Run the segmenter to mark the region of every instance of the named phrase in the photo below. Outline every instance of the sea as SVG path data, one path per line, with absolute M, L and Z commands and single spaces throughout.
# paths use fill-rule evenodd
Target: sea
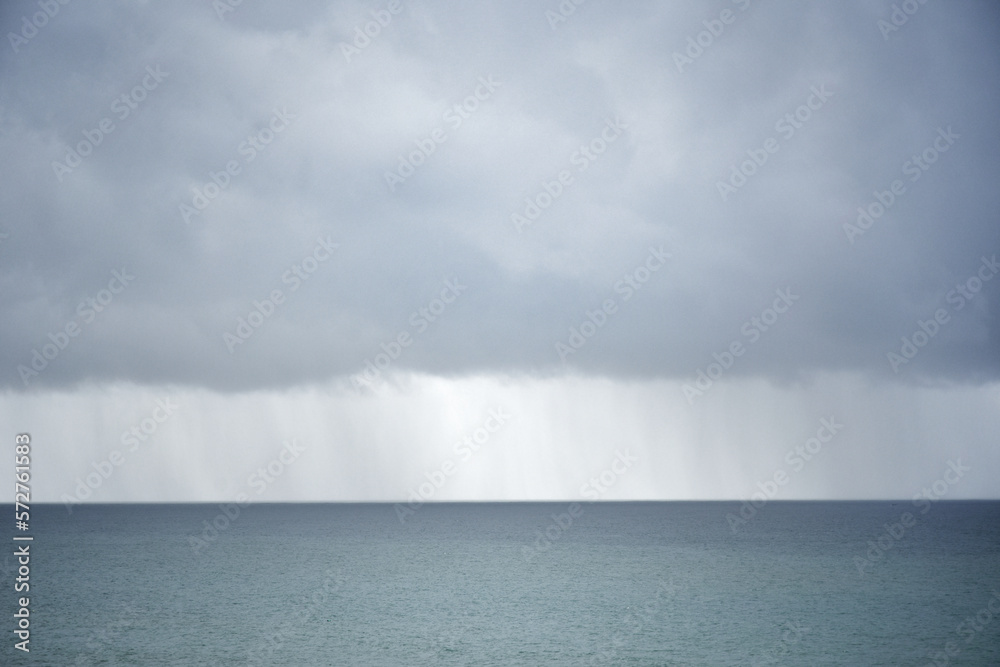
M 29 531 L 9 533 L 7 548 L 0 554 L 4 613 L 2 665 L 296 665 L 399 666 L 422 665 L 851 665 L 1000 665 L 1000 502 L 942 501 L 920 505 L 899 502 L 768 502 L 757 507 L 731 502 L 446 503 L 414 506 L 386 504 L 118 505 L 32 505 Z M 16 649 L 19 597 L 28 597 L 29 652 Z M 29 544 L 28 592 L 14 592 L 23 575 L 14 551 Z

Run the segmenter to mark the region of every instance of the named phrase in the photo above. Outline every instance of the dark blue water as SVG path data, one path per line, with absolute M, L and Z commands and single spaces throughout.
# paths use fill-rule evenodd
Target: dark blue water
M 84 506 L 68 515 L 62 505 L 32 507 L 31 654 L 14 650 L 14 558 L 1 563 L 5 625 L 2 664 L 73 665 L 713 665 L 1000 665 L 1000 502 L 939 502 L 922 514 L 908 502 L 891 503 L 770 503 L 734 531 L 726 517 L 739 511 L 736 503 L 587 503 L 571 518 L 566 503 L 425 505 L 401 524 L 392 505 L 250 505 L 233 520 L 216 520 L 222 531 L 204 530 L 221 513 L 218 505 Z M 190 536 L 205 538 L 195 551 Z M 915 518 L 903 526 L 904 511 Z

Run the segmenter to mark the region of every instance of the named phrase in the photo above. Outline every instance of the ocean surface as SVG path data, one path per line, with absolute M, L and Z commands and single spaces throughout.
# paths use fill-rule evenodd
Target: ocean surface
M 62 504 L 31 507 L 30 654 L 13 649 L 16 563 L 12 530 L 0 561 L 5 619 L 2 665 L 575 665 L 1000 665 L 1000 502 L 944 502 L 922 507 L 905 502 L 769 502 L 742 524 L 739 503 L 547 503 L 423 505 L 401 523 L 393 504 L 250 505 L 229 519 L 218 505 L 96 505 L 76 507 L 70 515 Z

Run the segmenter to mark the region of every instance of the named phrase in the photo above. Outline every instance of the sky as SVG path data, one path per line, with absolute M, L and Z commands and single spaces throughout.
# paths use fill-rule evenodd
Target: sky
M 0 209 L 0 438 L 31 433 L 34 500 L 52 502 L 269 501 L 643 500 L 768 499 L 1000 498 L 1000 315 L 998 311 L 1000 10 L 993 2 L 560 2 L 235 2 L 5 2 L 0 10 Z

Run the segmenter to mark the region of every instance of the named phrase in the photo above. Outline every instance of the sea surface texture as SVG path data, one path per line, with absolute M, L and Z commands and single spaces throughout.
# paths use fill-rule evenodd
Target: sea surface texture
M 32 507 L 30 582 L 31 653 L 13 648 L 17 567 L 13 540 L 0 558 L 6 624 L 0 662 L 5 665 L 537 665 L 1000 665 L 1000 502 L 941 502 L 920 506 L 907 502 L 769 502 L 743 523 L 739 503 L 545 503 L 424 505 L 402 518 L 392 504 L 251 505 L 225 515 L 219 505 L 79 505 L 70 513 L 61 505 Z

